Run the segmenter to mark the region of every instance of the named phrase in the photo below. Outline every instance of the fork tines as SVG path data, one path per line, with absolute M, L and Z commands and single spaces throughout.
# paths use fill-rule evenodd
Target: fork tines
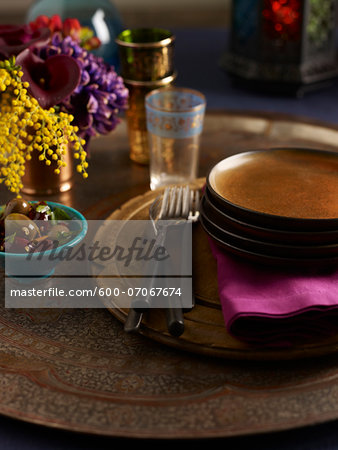
M 165 189 L 163 194 L 162 203 L 158 197 L 152 204 L 149 209 L 149 215 L 157 235 L 157 221 L 160 220 L 183 219 L 181 220 L 197 221 L 199 214 L 198 210 L 199 204 L 199 189 L 192 189 L 187 185 L 185 186 L 172 186 Z M 183 313 L 192 309 L 183 309 L 176 302 L 172 307 L 166 308 L 165 314 L 166 314 L 168 332 L 174 336 L 179 337 L 184 331 L 184 326 Z M 136 331 L 141 324 L 140 316 L 131 312 L 131 316 L 134 316 L 134 320 L 128 320 L 128 326 L 124 328 L 127 331 Z M 195 304 L 194 295 L 192 301 L 192 308 Z M 136 325 L 130 323 L 138 321 Z

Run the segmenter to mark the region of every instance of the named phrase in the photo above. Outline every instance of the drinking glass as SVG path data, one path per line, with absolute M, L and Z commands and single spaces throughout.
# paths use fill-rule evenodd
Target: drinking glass
M 150 150 L 150 188 L 154 190 L 165 185 L 186 183 L 196 179 L 198 171 L 200 140 L 202 131 L 206 104 L 205 96 L 201 92 L 183 87 L 167 87 L 152 91 L 146 95 L 145 102 L 148 135 Z

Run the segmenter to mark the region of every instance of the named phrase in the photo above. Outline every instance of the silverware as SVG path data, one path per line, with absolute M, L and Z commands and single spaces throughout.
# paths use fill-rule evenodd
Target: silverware
M 198 220 L 199 214 L 199 190 L 190 190 L 189 186 L 182 187 L 169 187 L 164 190 L 163 198 L 159 197 L 153 202 L 149 209 L 149 216 L 152 222 L 158 243 L 163 243 L 166 235 L 166 227 L 162 227 L 161 220 L 177 220 L 175 221 L 188 220 L 194 222 Z M 173 304 L 165 310 L 168 331 L 174 336 L 179 337 L 184 331 L 184 323 L 183 312 L 190 311 L 191 307 L 183 310 L 181 303 L 173 298 Z M 151 298 L 142 298 L 134 300 L 128 314 L 124 329 L 128 332 L 134 332 L 138 330 L 142 320 L 143 315 L 151 306 Z M 157 273 L 156 270 L 152 276 L 155 283 Z M 192 308 L 196 302 L 192 297 Z M 187 258 L 191 255 L 185 255 Z
M 142 320 L 143 314 L 142 312 L 137 311 L 133 308 L 130 308 L 128 314 L 126 321 L 124 325 L 124 330 L 129 333 L 133 332 L 138 331 L 139 328 Z
M 160 216 L 162 220 L 174 219 L 183 220 L 187 220 L 190 210 L 190 192 L 189 187 L 182 187 L 178 188 L 174 187 L 165 191 L 169 192 L 168 210 L 165 214 L 161 209 Z M 172 298 L 168 298 L 170 306 L 165 309 L 166 322 L 169 333 L 175 337 L 178 337 L 184 333 L 184 319 L 182 306 L 179 299 Z M 151 211 L 150 212 L 150 217 L 153 218 Z

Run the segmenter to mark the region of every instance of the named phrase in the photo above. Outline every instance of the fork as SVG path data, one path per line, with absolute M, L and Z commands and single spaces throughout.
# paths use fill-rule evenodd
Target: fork
M 187 220 L 190 215 L 191 217 L 191 198 L 189 186 L 184 187 L 179 187 L 169 188 L 165 190 L 160 212 L 157 220 L 171 220 L 176 219 L 176 223 L 183 220 Z M 180 300 L 172 299 L 170 297 L 171 305 L 165 309 L 166 320 L 169 333 L 178 338 L 184 331 L 184 319 L 182 306 Z M 154 212 L 156 203 L 150 209 L 150 217 L 157 232 L 159 232 Z
M 199 190 L 192 190 L 187 186 L 175 187 L 166 188 L 164 192 L 162 201 L 160 196 L 152 203 L 149 209 L 149 215 L 153 225 L 156 236 L 163 240 L 166 232 L 158 224 L 158 220 L 188 220 L 194 222 L 198 221 L 199 213 Z M 142 302 L 135 300 L 129 311 L 127 319 L 124 327 L 125 331 L 130 332 L 137 331 L 141 323 L 143 314 L 151 305 L 149 299 L 143 299 Z M 179 305 L 175 305 L 175 307 L 167 308 L 166 313 L 167 324 L 169 332 L 174 336 L 178 336 L 182 334 L 184 330 L 183 311 Z M 194 298 L 192 298 L 192 308 L 194 305 Z
M 166 219 L 173 217 L 175 217 L 179 220 L 187 220 L 191 222 L 197 222 L 199 218 L 199 212 L 200 194 L 199 189 L 191 189 L 190 190 L 188 186 L 184 188 L 172 188 L 169 192 L 169 199 L 172 195 L 173 200 L 171 202 L 167 215 Z M 156 202 L 154 202 L 150 209 L 150 217 L 153 221 L 153 225 L 154 225 L 156 229 L 156 222 L 152 219 L 154 219 L 154 215 L 151 209 L 154 209 Z M 192 301 L 192 306 L 189 308 L 184 308 L 183 311 L 186 312 L 190 311 L 195 305 L 195 299 L 193 294 Z M 181 257 L 189 256 L 184 252 Z M 186 259 L 182 265 L 186 268 Z M 160 214 L 161 217 L 161 211 Z

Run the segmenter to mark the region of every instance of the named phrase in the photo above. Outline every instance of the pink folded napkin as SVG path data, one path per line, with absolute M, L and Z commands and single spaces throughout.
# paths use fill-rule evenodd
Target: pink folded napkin
M 232 256 L 217 246 L 210 238 L 209 240 L 212 252 L 217 262 L 219 296 L 226 326 L 229 333 L 240 340 L 266 346 L 291 346 L 297 343 L 314 341 L 319 338 L 328 337 L 338 333 L 338 268 L 326 272 L 314 271 L 299 271 L 283 270 L 279 268 L 260 265 Z

